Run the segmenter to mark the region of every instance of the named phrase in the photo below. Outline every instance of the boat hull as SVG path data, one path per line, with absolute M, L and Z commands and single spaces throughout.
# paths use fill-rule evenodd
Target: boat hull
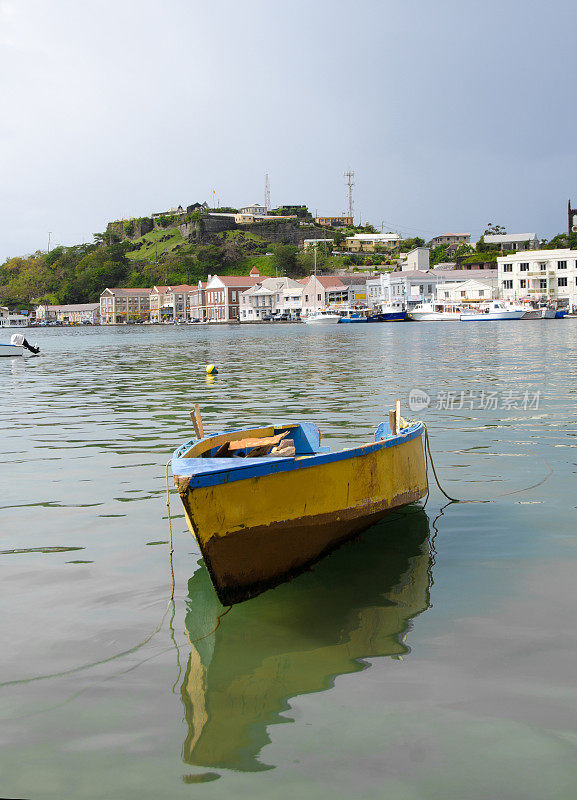
M 510 311 L 505 310 L 501 311 L 497 311 L 486 313 L 481 313 L 461 314 L 460 320 L 464 322 L 486 321 L 505 320 L 518 320 L 522 318 L 525 312 L 521 310 Z
M 388 312 L 378 313 L 370 316 L 368 319 L 369 322 L 390 322 L 405 321 L 407 316 L 405 311 L 398 312 Z
M 419 435 L 391 446 L 379 443 L 351 450 L 352 456 L 306 466 L 306 459 L 295 459 L 296 467 L 286 471 L 192 488 L 178 483 L 188 526 L 198 543 L 220 601 L 226 605 L 245 600 L 299 573 L 345 541 L 384 517 L 392 510 L 409 504 L 424 496 L 428 489 L 421 428 Z
M 24 352 L 24 348 L 15 345 L 9 344 L 4 344 L 0 343 L 0 357 L 18 357 L 23 356 Z
M 439 312 L 409 312 L 407 315 L 409 320 L 418 322 L 431 321 L 459 321 L 461 316 L 460 313 L 451 314 Z
M 342 322 L 340 316 L 336 315 L 327 315 L 322 317 L 316 317 L 304 318 L 302 321 L 306 324 L 336 324 Z

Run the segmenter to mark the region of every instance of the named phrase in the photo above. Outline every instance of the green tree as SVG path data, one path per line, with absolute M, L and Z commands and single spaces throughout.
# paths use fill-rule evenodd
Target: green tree
M 297 258 L 298 249 L 296 246 L 287 244 L 276 244 L 273 248 L 273 265 L 278 271 L 278 275 L 292 275 L 296 274 L 298 270 Z

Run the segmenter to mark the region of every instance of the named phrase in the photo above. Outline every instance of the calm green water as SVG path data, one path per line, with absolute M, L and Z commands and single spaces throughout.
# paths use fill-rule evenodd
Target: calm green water
M 576 573 L 577 320 L 515 323 L 358 325 L 317 328 L 309 326 L 138 328 L 37 330 L 43 356 L 0 363 L 1 555 L 0 796 L 8 798 L 389 798 L 393 800 L 469 800 L 577 797 Z M 172 494 L 176 596 L 171 606 L 164 467 L 174 447 L 192 434 L 187 410 L 198 400 L 208 431 L 271 422 L 314 420 L 321 426 L 325 443 L 336 447 L 367 439 L 399 396 L 406 412 L 411 388 L 429 392 L 431 406 L 413 414 L 428 422 L 437 471 L 448 494 L 488 502 L 450 505 L 435 487 L 425 507 L 401 511 L 296 580 L 230 610 L 213 633 L 220 610 L 193 539 L 186 530 L 177 495 Z M 220 375 L 207 383 L 204 364 L 217 363 Z

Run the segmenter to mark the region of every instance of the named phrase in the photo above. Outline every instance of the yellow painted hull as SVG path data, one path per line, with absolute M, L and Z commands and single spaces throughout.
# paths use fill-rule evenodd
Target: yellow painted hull
M 180 492 L 188 525 L 198 543 L 221 603 L 228 604 L 247 599 L 301 571 L 347 539 L 378 521 L 392 510 L 416 501 L 427 493 L 427 479 L 422 436 L 389 447 L 371 448 L 354 457 L 317 464 L 276 474 L 268 474 L 205 487 L 187 488 Z

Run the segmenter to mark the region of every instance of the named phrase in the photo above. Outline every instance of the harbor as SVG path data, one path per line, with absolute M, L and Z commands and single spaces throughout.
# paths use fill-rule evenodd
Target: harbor
M 5 643 L 0 690 L 3 737 L 2 795 L 27 798 L 190 797 L 191 791 L 222 799 L 239 792 L 258 798 L 320 795 L 329 791 L 336 797 L 424 796 L 448 800 L 516 795 L 520 773 L 531 776 L 523 795 L 541 800 L 555 785 L 558 797 L 571 799 L 577 776 L 570 739 L 574 725 L 572 676 L 577 647 L 570 619 L 575 598 L 574 509 L 566 501 L 574 485 L 576 346 L 572 319 L 549 324 L 463 326 L 459 323 L 383 325 L 160 325 L 47 327 L 34 332 L 42 348 L 38 357 L 4 360 L 0 393 L 2 456 L 8 474 L 2 505 L 2 639 Z M 174 488 L 169 493 L 174 555 L 170 560 L 165 467 L 177 445 L 195 436 L 189 410 L 200 404 L 205 433 L 314 421 L 331 452 L 370 441 L 399 397 L 405 416 L 425 421 L 440 485 L 451 497 L 476 502 L 450 503 L 430 476 L 428 499 L 398 510 L 297 577 L 233 607 L 225 615 Z M 205 364 L 216 364 L 219 372 L 207 376 Z

